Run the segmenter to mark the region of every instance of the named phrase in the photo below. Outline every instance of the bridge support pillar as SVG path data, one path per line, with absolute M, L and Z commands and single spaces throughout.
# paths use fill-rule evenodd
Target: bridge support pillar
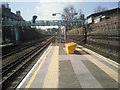
M 19 43 L 20 41 L 20 37 L 18 28 L 16 26 L 14 27 L 15 37 L 16 43 Z

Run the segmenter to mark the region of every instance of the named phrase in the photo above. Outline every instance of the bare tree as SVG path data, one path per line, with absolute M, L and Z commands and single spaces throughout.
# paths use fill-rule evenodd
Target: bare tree
M 95 14 L 96 13 L 107 10 L 109 9 L 107 7 L 97 6 L 94 10 Z
M 76 13 L 76 9 L 72 6 L 67 6 L 69 7 L 65 7 L 63 11 L 63 12 L 64 17 L 63 15 L 62 18 L 67 20 L 70 19 L 74 19 Z
M 81 16 L 83 14 L 82 9 L 79 9 L 79 16 Z
M 84 15 L 82 11 L 82 9 L 79 9 L 77 12 L 76 9 L 75 10 L 74 6 L 67 6 L 69 7 L 65 7 L 63 11 L 63 14 L 62 19 L 69 20 L 73 20 L 74 19 L 75 20 L 80 19 L 84 19 Z
M 78 18 L 79 19 L 84 20 L 84 15 L 82 11 L 82 9 L 79 9 L 78 15 L 79 13 Z
M 120 0 L 118 3 L 118 8 L 120 8 Z

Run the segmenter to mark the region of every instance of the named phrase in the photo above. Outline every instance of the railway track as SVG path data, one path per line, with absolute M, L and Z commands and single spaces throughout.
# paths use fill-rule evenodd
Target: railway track
M 37 60 L 35 59 L 40 52 L 41 52 L 52 42 L 53 38 L 52 38 L 46 42 L 42 43 L 39 47 L 37 47 L 33 50 L 25 54 L 20 57 L 19 56 L 16 60 L 12 60 L 14 61 L 10 63 L 3 67 L 2 68 L 2 83 L 1 81 L 2 89 L 6 90 L 11 89 L 13 89 L 14 90 L 20 82 L 25 76 L 30 69 L 35 63 Z
M 45 39 L 46 38 L 42 39 L 41 40 L 30 43 L 29 42 L 26 46 L 26 44 L 18 47 L 17 46 L 13 46 L 9 47 L 10 48 L 6 50 L 5 51 L 3 47 L 4 52 L 3 50 L 2 54 L 3 54 L 0 58 L 1 59 L 3 60 L 5 58 L 12 55 L 12 54 L 17 53 L 21 51 L 31 47 L 38 43 L 39 43 L 45 40 Z

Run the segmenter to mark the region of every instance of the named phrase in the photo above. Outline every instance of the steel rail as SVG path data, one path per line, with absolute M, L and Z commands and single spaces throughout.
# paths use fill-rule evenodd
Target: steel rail
M 41 51 L 46 47 L 47 47 L 47 46 L 50 42 L 49 40 L 48 42 L 43 44 L 44 45 L 41 45 L 32 51 L 31 51 L 28 53 L 27 53 L 15 60 L 13 62 L 2 68 L 3 70 L 2 74 L 4 79 L 3 80 L 1 84 L 2 84 L 4 89 L 6 86 L 9 82 L 10 81 L 16 76 L 18 75 L 18 72 L 19 74 L 22 70 L 21 71 L 22 67 L 23 67 L 28 63 L 30 63 L 32 58 L 34 57 Z M 5 76 L 8 75 L 8 77 Z
M 15 53 L 17 53 L 21 51 L 31 47 L 35 45 L 37 43 L 35 42 L 33 43 L 31 43 L 27 45 L 27 46 L 14 51 L 6 54 L 6 55 L 1 56 L 0 59 L 2 59 L 2 60 L 7 57 Z M 45 39 L 43 39 L 38 42 L 38 43 L 43 41 Z

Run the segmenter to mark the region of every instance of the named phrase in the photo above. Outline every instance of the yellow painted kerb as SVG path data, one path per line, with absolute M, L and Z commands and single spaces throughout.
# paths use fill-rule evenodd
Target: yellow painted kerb
M 89 50 L 85 48 L 82 48 L 82 49 L 91 53 L 97 57 L 101 59 L 115 67 L 120 69 L 120 66 L 113 63 L 97 55 L 93 52 L 92 52 Z M 79 45 L 77 45 L 80 47 L 83 47 Z
M 116 81 L 120 83 L 120 80 L 119 82 L 118 77 L 120 77 L 120 75 L 116 72 L 111 69 L 107 66 L 97 60 L 91 56 L 89 55 L 82 55 L 85 56 L 87 58 L 96 65 L 100 68 L 110 76 Z M 80 50 L 78 47 L 77 50 Z M 81 53 L 82 53 L 82 52 L 81 51 Z
M 45 60 L 47 56 L 51 49 L 51 46 L 49 50 L 46 54 L 45 54 L 41 62 L 36 70 L 30 79 L 25 87 L 25 90 L 29 88 L 30 88 L 30 87 L 36 76 L 41 67 L 42 67 L 43 63 Z
M 45 78 L 44 85 L 43 83 L 43 88 L 58 88 L 58 58 L 59 52 L 59 48 L 60 47 L 56 46 L 55 45 L 54 50 L 51 60 L 48 70 L 47 74 Z

